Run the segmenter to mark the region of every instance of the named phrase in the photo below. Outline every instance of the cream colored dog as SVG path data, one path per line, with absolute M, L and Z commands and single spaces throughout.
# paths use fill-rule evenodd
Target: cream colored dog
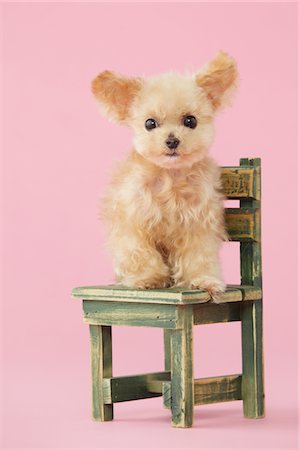
M 229 101 L 229 96 L 236 84 L 237 72 L 235 61 L 225 53 L 221 52 L 194 76 L 185 76 L 172 73 L 146 79 L 125 77 L 108 71 L 101 73 L 92 83 L 92 90 L 108 117 L 131 127 L 134 132 L 134 146 L 128 157 L 117 169 L 104 200 L 102 215 L 108 227 L 108 235 L 115 262 L 116 282 L 130 287 L 146 289 L 175 286 L 191 289 L 206 289 L 215 302 L 226 287 L 221 277 L 218 253 L 221 241 L 226 238 L 219 168 L 207 154 L 213 139 L 213 120 L 216 112 Z

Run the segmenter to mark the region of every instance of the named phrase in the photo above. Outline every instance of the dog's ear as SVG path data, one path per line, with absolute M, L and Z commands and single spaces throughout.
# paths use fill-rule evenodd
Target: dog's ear
M 232 93 L 236 86 L 238 74 L 236 63 L 234 59 L 230 57 L 227 53 L 220 51 L 213 60 L 204 66 L 196 76 L 196 83 L 205 91 L 213 106 L 214 110 L 216 110 L 229 103 L 230 99 L 230 94 Z
M 104 111 L 108 117 L 120 122 L 125 122 L 131 105 L 135 97 L 141 88 L 142 86 L 142 79 L 138 78 L 128 78 L 118 74 L 108 71 L 104 71 L 97 76 L 92 82 L 92 91 L 96 98 L 104 108 Z

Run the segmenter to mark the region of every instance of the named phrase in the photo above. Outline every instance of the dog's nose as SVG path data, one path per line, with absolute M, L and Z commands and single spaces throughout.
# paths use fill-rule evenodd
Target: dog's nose
M 169 149 L 176 149 L 178 146 L 180 142 L 180 140 L 174 137 L 170 137 L 166 140 L 166 144 Z

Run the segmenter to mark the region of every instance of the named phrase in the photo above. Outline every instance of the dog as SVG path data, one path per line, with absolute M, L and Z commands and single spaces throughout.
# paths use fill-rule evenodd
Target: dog
M 214 131 L 213 121 L 217 112 L 230 103 L 231 95 L 236 88 L 238 75 L 236 61 L 225 52 L 221 51 L 195 74 L 184 75 L 169 73 L 147 78 L 128 77 L 109 71 L 102 72 L 92 82 L 92 92 L 101 106 L 101 110 L 108 118 L 130 127 L 134 132 L 133 147 L 128 156 L 116 169 L 103 199 L 101 216 L 107 227 L 108 242 L 114 258 L 116 283 L 132 288 L 149 289 L 176 287 L 206 290 L 213 301 L 218 302 L 226 287 L 220 271 L 219 251 L 221 242 L 226 239 L 222 188 L 219 167 L 209 155 L 209 149 L 213 141 Z

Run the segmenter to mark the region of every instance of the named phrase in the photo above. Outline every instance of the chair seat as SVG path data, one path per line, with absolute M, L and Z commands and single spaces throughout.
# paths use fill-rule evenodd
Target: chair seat
M 87 300 L 122 302 L 148 303 L 171 304 L 196 304 L 209 302 L 211 299 L 206 290 L 189 290 L 185 288 L 140 289 L 134 289 L 119 285 L 102 285 L 98 286 L 87 286 L 74 288 L 72 291 L 72 297 Z M 260 288 L 246 285 L 228 285 L 225 292 L 221 297 L 219 302 L 222 303 L 243 301 L 252 300 L 260 300 L 262 297 L 262 292 Z

